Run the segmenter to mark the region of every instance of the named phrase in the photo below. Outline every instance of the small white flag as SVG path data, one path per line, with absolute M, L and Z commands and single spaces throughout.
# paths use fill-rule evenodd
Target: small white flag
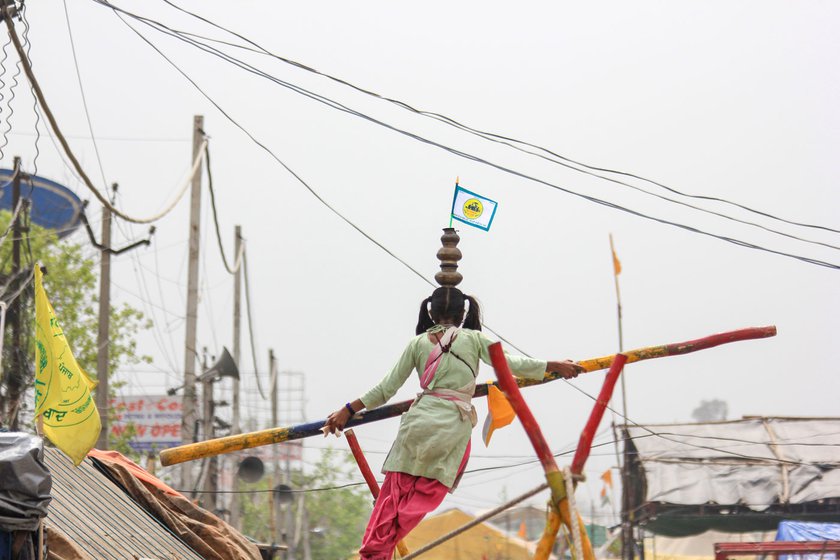
M 456 186 L 451 214 L 454 219 L 472 226 L 488 231 L 492 223 L 497 207 L 496 202 L 463 188 L 456 183 Z

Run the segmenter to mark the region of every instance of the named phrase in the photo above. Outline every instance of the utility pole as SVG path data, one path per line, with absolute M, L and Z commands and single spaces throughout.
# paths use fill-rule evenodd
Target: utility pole
M 19 428 L 19 416 L 20 402 L 24 384 L 23 363 L 21 359 L 22 338 L 21 317 L 21 308 L 22 294 L 11 303 L 9 311 L 9 322 L 11 333 L 10 370 L 7 375 L 8 383 L 8 408 L 7 412 L 10 430 L 16 432 Z M 16 214 L 13 224 L 12 242 L 12 269 L 10 275 L 13 281 L 11 286 L 19 286 L 17 276 L 20 270 L 20 248 L 22 228 L 20 220 L 22 211 Z M 20 199 L 21 157 L 14 156 L 14 174 L 12 196 L 12 211 L 17 210 Z
M 241 264 L 235 266 L 233 320 L 233 358 L 238 369 L 240 367 L 241 347 Z M 233 381 L 232 398 L 232 423 L 231 434 L 241 434 L 240 403 L 240 380 L 236 377 Z M 234 476 L 230 505 L 230 523 L 235 529 L 240 529 L 240 497 L 238 493 L 240 486 L 239 476 Z M 241 226 L 235 225 L 235 249 L 234 256 L 235 262 L 242 263 L 239 259 L 242 239 L 241 234 Z
M 203 405 L 202 409 L 203 415 L 203 423 L 202 436 L 206 440 L 215 438 L 214 420 L 215 416 L 214 387 L 216 376 L 205 376 L 208 368 L 206 358 L 207 352 L 205 347 L 202 368 L 202 387 Z M 201 500 L 204 508 L 211 512 L 215 512 L 217 501 L 218 457 L 208 457 L 204 482 L 204 493 Z
M 269 349 L 269 358 L 270 391 L 271 407 L 271 418 L 272 426 L 278 426 L 278 378 L 273 349 Z M 279 484 L 279 462 L 278 445 L 275 444 L 272 448 L 272 489 L 276 489 Z M 272 529 L 271 540 L 273 544 L 278 542 L 276 517 L 277 502 L 273 492 L 271 494 L 272 498 L 270 506 L 271 510 Z M 286 544 L 286 523 L 284 518 L 283 524 L 282 539 L 282 544 Z M 288 558 L 288 551 L 286 548 L 283 553 L 283 558 Z
M 110 340 L 109 336 L 110 322 L 110 277 L 111 267 L 110 263 L 111 255 L 111 230 L 112 214 L 109 206 L 103 206 L 102 213 L 101 236 L 101 243 L 106 249 L 100 251 L 100 277 L 99 316 L 97 346 L 97 372 L 96 405 L 100 413 L 101 430 L 96 447 L 102 450 L 108 450 L 109 424 L 109 350 Z M 117 190 L 117 184 L 113 184 L 113 191 Z
M 296 558 L 296 535 L 294 530 L 292 504 L 286 504 L 286 513 L 284 523 L 284 542 L 287 546 L 286 558 Z M 285 450 L 285 482 L 290 488 L 294 487 L 292 482 L 291 469 L 291 455 L 292 449 L 288 444 L 284 444 Z M 286 390 L 286 411 L 290 414 L 292 396 L 291 391 Z M 276 380 L 280 375 L 276 374 L 274 376 Z M 274 385 L 277 386 L 277 380 Z
M 201 185 L 202 167 L 200 163 L 191 183 L 191 195 L 189 240 L 188 280 L 185 345 L 183 410 L 181 428 L 182 442 L 185 444 L 194 442 L 197 402 L 196 393 L 196 369 L 197 353 L 196 349 L 197 329 L 198 281 L 199 264 Z M 203 116 L 194 115 L 192 161 L 199 157 L 203 139 Z M 181 486 L 186 489 L 190 489 L 192 485 L 192 476 L 190 463 L 184 463 L 181 472 Z

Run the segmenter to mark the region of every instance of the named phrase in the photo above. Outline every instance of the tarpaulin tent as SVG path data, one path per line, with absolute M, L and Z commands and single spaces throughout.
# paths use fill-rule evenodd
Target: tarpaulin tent
M 801 418 L 747 417 L 741 420 L 709 423 L 638 425 L 621 427 L 627 438 L 624 454 L 628 472 L 626 508 L 632 513 L 633 522 L 651 533 L 675 537 L 698 534 L 711 529 L 732 532 L 775 530 L 779 522 L 787 519 L 840 523 L 840 418 Z
M 0 433 L 0 558 L 35 558 L 40 548 L 39 528 L 42 520 L 47 514 L 47 508 L 51 498 L 50 493 L 52 481 L 50 474 L 44 463 L 43 441 L 38 437 L 29 434 L 17 432 Z

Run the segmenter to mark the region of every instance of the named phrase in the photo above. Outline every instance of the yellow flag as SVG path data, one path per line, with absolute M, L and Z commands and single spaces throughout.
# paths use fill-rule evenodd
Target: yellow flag
M 75 465 L 79 465 L 98 439 L 101 428 L 100 417 L 90 391 L 96 386 L 78 364 L 67 342 L 43 287 L 40 267 L 35 265 L 36 347 L 35 417 L 42 416 L 44 435 L 71 458 Z
M 494 385 L 489 385 L 487 398 L 488 406 L 488 413 L 483 428 L 483 438 L 486 446 L 489 446 L 490 439 L 494 430 L 508 425 L 513 421 L 516 415 L 512 407 L 503 393 Z

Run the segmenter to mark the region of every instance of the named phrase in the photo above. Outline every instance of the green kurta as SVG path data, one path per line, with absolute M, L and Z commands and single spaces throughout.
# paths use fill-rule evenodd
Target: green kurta
M 402 416 L 398 435 L 383 466 L 383 472 L 400 472 L 435 479 L 451 489 L 455 481 L 458 469 L 471 436 L 472 422 L 464 417 L 455 402 L 432 396 L 426 394 Z M 477 372 L 479 360 L 491 365 L 488 348 L 493 342 L 478 331 L 462 329 L 453 342 L 449 353 L 444 353 L 429 389 L 462 389 L 475 381 L 473 372 Z M 412 339 L 396 364 L 380 383 L 362 396 L 361 400 L 368 410 L 380 406 L 394 396 L 414 369 L 421 376 L 428 357 L 435 346 L 426 332 Z M 507 354 L 508 362 L 513 373 L 521 378 L 542 379 L 547 365 L 545 361 Z M 459 360 L 453 353 L 465 361 Z

